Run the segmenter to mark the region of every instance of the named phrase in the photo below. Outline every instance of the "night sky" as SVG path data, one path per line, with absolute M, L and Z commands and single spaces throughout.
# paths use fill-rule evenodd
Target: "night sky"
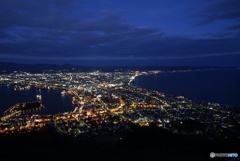
M 81 65 L 173 65 L 203 65 L 224 66 L 233 65 L 240 66 L 240 0 L 127 0 L 22 0 L 0 0 L 0 62 L 34 63 L 70 64 Z

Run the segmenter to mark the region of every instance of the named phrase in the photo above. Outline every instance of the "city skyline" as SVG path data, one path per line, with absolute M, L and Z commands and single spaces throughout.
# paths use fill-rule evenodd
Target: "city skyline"
M 10 1 L 4 0 L 0 2 L 1 6 L 0 26 L 0 59 L 5 62 L 26 63 L 30 64 L 41 63 L 87 65 L 105 66 L 106 65 L 168 65 L 176 66 L 181 65 L 209 65 L 224 66 L 233 65 L 238 66 L 240 58 L 239 37 L 239 27 L 240 13 L 238 7 L 240 2 L 236 0 L 206 1 L 202 0 L 194 1 L 185 0 L 180 2 L 175 0 L 171 1 L 132 1 L 127 3 L 122 1 L 116 1 L 112 2 L 107 0 L 83 1 L 41 1 L 37 0 L 21 1 Z

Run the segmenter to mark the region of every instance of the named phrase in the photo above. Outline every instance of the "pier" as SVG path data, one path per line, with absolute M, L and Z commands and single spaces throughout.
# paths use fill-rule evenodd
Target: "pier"
M 4 116 L 2 117 L 1 118 L 2 121 L 5 121 L 10 118 L 16 116 L 18 116 L 25 113 L 29 112 L 33 112 L 37 110 L 41 110 L 41 109 L 45 108 L 40 102 L 36 101 L 32 102 L 28 102 L 15 104 L 15 105 L 11 107 L 7 110 L 4 112 Z

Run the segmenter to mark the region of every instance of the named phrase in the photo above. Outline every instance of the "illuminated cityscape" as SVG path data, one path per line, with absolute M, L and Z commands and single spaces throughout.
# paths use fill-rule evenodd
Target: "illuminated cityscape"
M 1 118 L 0 127 L 0 133 L 7 135 L 12 135 L 18 133 L 24 133 L 41 130 L 41 128 L 48 126 L 53 126 L 56 131 L 61 134 L 74 136 L 74 137 L 90 135 L 101 135 L 109 133 L 116 133 L 120 131 L 131 131 L 130 123 L 139 126 L 154 126 L 165 129 L 173 133 L 177 133 L 189 135 L 193 134 L 206 135 L 211 138 L 220 137 L 225 139 L 232 138 L 240 139 L 240 134 L 238 129 L 240 118 L 239 111 L 233 108 L 215 103 L 210 103 L 191 100 L 182 96 L 174 96 L 158 92 L 140 88 L 134 85 L 134 80 L 136 76 L 160 73 L 161 71 L 157 70 L 153 71 L 136 71 L 126 70 L 128 71 L 102 72 L 98 71 L 90 72 L 78 72 L 74 73 L 62 72 L 48 73 L 50 72 L 38 73 L 16 72 L 8 74 L 2 74 L 0 77 L 1 83 L 12 87 L 13 90 L 61 90 L 61 95 L 71 95 L 72 99 L 73 111 L 67 111 L 63 113 L 50 114 L 46 115 L 41 114 L 41 109 L 45 107 L 41 103 L 41 95 L 37 95 L 39 102 L 27 102 L 17 104 L 6 110 Z
M 0 154 L 0 161 L 99 161 L 169 161 L 199 161 L 215 160 L 240 161 L 240 82 L 240 0 L 153 0 L 149 1 L 139 0 L 124 1 L 119 0 L 0 0 Z

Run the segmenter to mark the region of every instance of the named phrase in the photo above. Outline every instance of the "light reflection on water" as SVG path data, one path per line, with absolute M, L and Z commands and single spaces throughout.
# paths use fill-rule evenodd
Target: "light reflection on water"
M 36 95 L 41 95 L 42 97 L 42 104 L 46 107 L 45 109 L 41 111 L 41 113 L 46 114 L 55 114 L 55 113 L 71 111 L 73 110 L 73 106 L 71 104 L 71 96 L 69 95 L 61 95 L 61 91 L 57 90 L 42 90 L 38 91 L 24 90 L 21 91 L 15 90 L 11 87 L 10 87 L 3 85 L 1 86 L 0 87 L 0 113 L 1 113 L 12 106 L 18 103 L 25 102 L 38 101 Z

